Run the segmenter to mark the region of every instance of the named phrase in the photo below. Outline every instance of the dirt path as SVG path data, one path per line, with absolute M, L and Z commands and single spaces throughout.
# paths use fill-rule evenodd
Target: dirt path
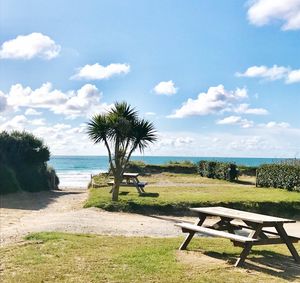
M 136 214 L 108 212 L 95 208 L 82 209 L 82 206 L 87 197 L 87 189 L 65 189 L 61 191 L 32 193 L 20 193 L 17 195 L 9 195 L 1 197 L 0 219 L 1 241 L 1 246 L 14 242 L 21 241 L 24 236 L 30 232 L 47 231 L 58 231 L 80 233 L 91 233 L 111 235 L 140 236 L 165 237 L 177 236 L 181 234 L 179 228 L 175 227 L 174 223 L 180 221 L 179 218 L 152 216 L 147 216 Z
M 0 215 L 0 230 L 1 246 L 15 242 L 22 241 L 23 237 L 31 232 L 48 231 L 57 231 L 79 233 L 90 233 L 110 235 L 139 236 L 164 237 L 174 237 L 182 235 L 181 230 L 173 225 L 181 220 L 190 221 L 194 221 L 194 218 L 182 217 L 148 216 L 136 214 L 108 212 L 95 208 L 82 209 L 83 204 L 87 197 L 87 189 L 65 189 L 60 191 L 43 192 L 35 193 L 21 193 L 5 196 L 1 196 Z M 289 232 L 300 237 L 300 221 L 295 224 L 287 227 Z

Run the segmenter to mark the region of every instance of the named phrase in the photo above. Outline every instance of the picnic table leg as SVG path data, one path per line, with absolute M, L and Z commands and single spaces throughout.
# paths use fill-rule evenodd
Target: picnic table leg
M 139 187 L 143 194 L 144 192 L 145 194 L 144 186 L 139 186 Z
M 244 263 L 246 258 L 249 254 L 252 248 L 253 244 L 248 242 L 246 242 L 242 251 L 239 258 L 237 260 L 235 264 L 236 267 L 241 267 Z M 248 238 L 252 238 L 256 239 L 260 234 L 263 227 L 264 226 L 260 224 L 256 226 L 255 230 L 250 233 L 248 237 Z
M 232 218 L 224 217 L 219 217 L 221 218 L 218 222 L 211 226 L 215 229 L 218 230 L 226 230 L 230 233 L 235 234 L 234 226 L 229 222 L 233 220 Z
M 285 230 L 283 226 L 283 224 L 276 223 L 275 227 L 279 235 L 287 246 L 292 255 L 294 259 L 297 263 L 300 263 L 300 258 L 298 253 L 291 241 Z
M 142 194 L 143 192 L 140 187 L 136 184 L 135 185 L 135 186 L 139 194 Z
M 185 239 L 179 248 L 179 250 L 185 250 L 195 234 L 195 232 L 191 231 L 186 237 Z M 200 215 L 199 218 L 200 219 L 196 221 L 195 225 L 200 226 L 203 224 L 206 218 L 206 215 Z

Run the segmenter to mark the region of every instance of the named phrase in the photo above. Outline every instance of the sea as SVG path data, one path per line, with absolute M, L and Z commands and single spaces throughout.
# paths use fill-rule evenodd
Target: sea
M 79 188 L 86 187 L 91 179 L 91 175 L 103 172 L 107 172 L 108 168 L 108 160 L 107 156 L 52 156 L 48 164 L 55 169 L 60 181 L 60 188 L 67 187 Z M 231 162 L 238 165 L 253 166 L 258 166 L 262 164 L 277 163 L 284 160 L 283 158 L 246 158 L 240 157 L 236 158 L 232 157 L 228 158 L 222 157 L 208 157 L 166 156 L 133 156 L 130 160 L 139 160 L 144 162 L 147 164 L 164 164 L 170 161 L 186 161 L 197 162 L 201 160 L 205 160 L 225 162 Z

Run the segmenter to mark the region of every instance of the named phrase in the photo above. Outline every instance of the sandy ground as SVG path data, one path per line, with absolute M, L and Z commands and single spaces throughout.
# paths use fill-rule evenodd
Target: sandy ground
M 158 216 L 147 216 L 136 214 L 108 212 L 95 208 L 82 209 L 82 206 L 87 197 L 87 189 L 63 189 L 63 191 L 31 193 L 19 193 L 18 196 L 14 195 L 8 195 L 1 197 L 0 219 L 1 237 L 1 246 L 14 242 L 21 241 L 24 236 L 30 232 L 47 231 L 58 231 L 80 233 L 90 233 L 110 235 L 141 236 L 166 237 L 177 236 L 181 234 L 180 229 L 174 226 L 174 222 L 179 222 L 181 218 Z
M 108 212 L 95 208 L 82 209 L 83 204 L 87 197 L 87 189 L 65 189 L 58 191 L 31 193 L 20 193 L 11 195 L 1 196 L 0 207 L 0 228 L 1 246 L 21 241 L 24 236 L 32 232 L 45 231 L 56 231 L 80 233 L 89 233 L 109 235 L 139 236 L 162 237 L 171 237 L 182 236 L 181 230 L 173 224 L 177 222 L 183 221 L 193 221 L 196 219 L 190 217 L 148 216 L 136 214 Z M 286 226 L 289 233 L 300 237 L 300 222 Z

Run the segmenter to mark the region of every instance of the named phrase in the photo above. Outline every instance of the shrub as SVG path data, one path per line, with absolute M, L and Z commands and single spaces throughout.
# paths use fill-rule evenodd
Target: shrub
M 47 161 L 49 160 L 50 154 L 48 147 L 44 145 L 43 141 L 29 133 L 14 131 L 12 133 L 2 132 L 0 134 L 0 159 L 1 163 L 9 168 L 13 172 L 18 184 L 21 189 L 31 192 L 56 188 L 59 182 L 54 170 L 47 168 Z M 6 174 L 5 180 L 2 182 L 10 182 L 10 174 Z
M 99 173 L 99 174 L 92 176 L 92 178 L 89 184 L 88 183 L 88 188 L 93 188 L 106 187 L 108 186 L 107 182 L 108 183 L 110 175 L 110 173 Z
M 197 168 L 196 164 L 189 162 L 188 163 L 184 162 L 172 163 L 168 162 L 167 164 L 161 165 L 146 164 L 142 162 L 132 161 L 134 162 L 130 161 L 126 169 L 127 171 L 132 172 L 136 172 L 142 175 L 149 174 L 157 174 L 165 172 L 172 173 L 194 174 L 198 173 L 197 172 Z
M 222 162 L 210 161 L 201 160 L 198 164 L 198 173 L 203 177 L 213 178 L 226 180 L 233 181 L 238 177 L 238 172 L 237 167 L 235 164 Z
M 17 191 L 20 190 L 20 186 L 18 182 L 15 174 L 13 170 L 7 166 L 3 165 L 0 165 L 0 194 L 12 193 Z
M 296 164 L 297 165 L 291 165 L 288 163 L 283 163 L 281 164 L 265 164 L 260 166 L 257 170 L 257 175 L 256 184 L 257 186 L 268 187 L 281 188 L 286 189 L 292 191 L 300 191 L 300 166 Z

